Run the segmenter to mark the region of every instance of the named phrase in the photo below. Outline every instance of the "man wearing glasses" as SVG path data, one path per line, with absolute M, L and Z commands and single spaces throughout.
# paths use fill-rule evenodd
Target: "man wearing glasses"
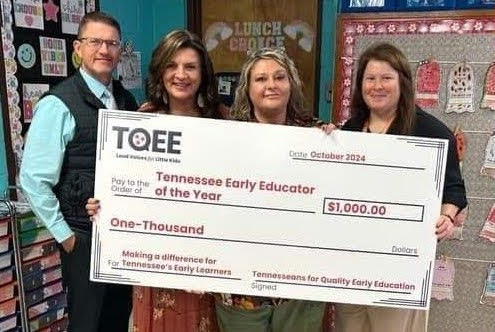
M 99 11 L 85 14 L 80 23 L 78 37 L 74 42 L 74 50 L 83 61 L 78 72 L 50 90 L 36 105 L 34 116 L 27 137 L 20 174 L 20 183 L 33 211 L 61 245 L 62 274 L 64 286 L 68 288 L 69 328 L 70 332 L 127 331 L 129 314 L 131 310 L 131 286 L 96 283 L 89 281 L 91 232 L 91 224 L 85 208 L 86 200 L 94 196 L 95 166 L 98 109 L 104 108 L 136 111 L 137 107 L 134 97 L 117 81 L 112 80 L 112 73 L 118 64 L 121 53 L 120 42 L 120 24 L 112 17 Z

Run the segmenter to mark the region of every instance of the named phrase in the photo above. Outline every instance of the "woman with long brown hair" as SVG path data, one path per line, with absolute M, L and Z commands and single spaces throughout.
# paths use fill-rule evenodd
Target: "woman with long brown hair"
M 147 102 L 140 107 L 139 111 L 161 113 L 182 116 L 189 116 L 221 119 L 222 116 L 212 64 L 207 52 L 199 37 L 186 30 L 175 30 L 163 37 L 153 51 L 149 67 L 149 75 L 147 85 Z M 188 332 L 192 331 L 207 332 L 213 332 L 218 330 L 215 313 L 215 307 L 213 295 L 207 293 L 201 294 L 172 289 L 136 286 L 133 292 L 133 332 Z M 95 215 L 99 208 L 99 202 L 95 199 L 90 199 L 86 207 L 89 215 Z

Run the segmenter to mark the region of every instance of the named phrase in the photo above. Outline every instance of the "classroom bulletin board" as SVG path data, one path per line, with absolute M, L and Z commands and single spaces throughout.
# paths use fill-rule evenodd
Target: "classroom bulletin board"
M 6 97 L 3 109 L 5 113 L 3 118 L 6 135 L 10 138 L 5 140 L 7 147 L 9 178 L 9 183 L 13 183 L 22 158 L 24 138 L 32 118 L 35 105 L 41 95 L 49 89 L 74 73 L 80 67 L 80 60 L 73 50 L 73 42 L 77 37 L 77 30 L 81 19 L 85 13 L 99 10 L 99 0 L 0 0 L 2 21 L 1 30 L 2 57 L 0 63 L 2 67 L 0 81 L 0 88 Z

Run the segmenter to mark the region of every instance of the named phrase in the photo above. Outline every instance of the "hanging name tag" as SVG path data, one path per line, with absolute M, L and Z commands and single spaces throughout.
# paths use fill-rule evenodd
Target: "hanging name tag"
M 481 297 L 480 303 L 486 305 L 495 306 L 495 263 L 490 263 L 487 273 L 487 277 L 485 281 L 485 285 L 482 296 Z

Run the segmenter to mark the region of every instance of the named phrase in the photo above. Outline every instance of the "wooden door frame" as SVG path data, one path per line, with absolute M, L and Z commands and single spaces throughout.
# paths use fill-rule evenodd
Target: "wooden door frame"
M 190 31 L 195 33 L 202 38 L 201 23 L 202 25 L 202 11 L 201 0 L 187 0 L 186 8 L 187 12 L 187 29 Z

